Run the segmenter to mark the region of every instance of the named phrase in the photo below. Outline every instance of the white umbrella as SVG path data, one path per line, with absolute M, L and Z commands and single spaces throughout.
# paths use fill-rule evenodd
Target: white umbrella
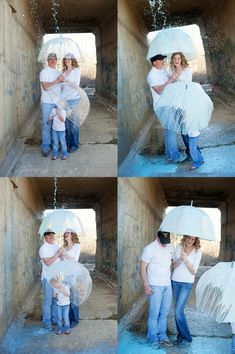
M 196 301 L 197 307 L 214 319 L 218 322 L 235 322 L 235 266 L 234 262 L 220 262 L 202 275 L 197 284 L 196 289 Z
M 159 230 L 162 231 L 191 236 L 198 237 L 205 240 L 209 240 L 214 241 L 215 237 L 214 228 L 211 220 L 207 214 L 203 211 L 193 206 L 179 206 L 171 210 L 164 218 L 160 226 Z
M 162 126 L 177 133 L 186 134 L 202 129 L 208 126 L 213 110 L 213 104 L 210 98 L 204 91 L 199 83 L 179 81 L 167 86 L 163 91 L 159 99 L 156 110 L 156 114 Z
M 84 235 L 84 232 L 82 224 L 78 217 L 72 212 L 64 209 L 56 209 L 45 217 L 44 217 L 39 229 L 39 234 L 42 236 L 47 229 L 51 229 L 56 233 L 62 233 L 68 228 L 70 228 L 74 230 L 79 236 Z
M 89 271 L 83 266 L 78 262 L 67 260 L 62 261 L 54 263 L 46 269 L 46 277 L 47 281 L 51 284 L 51 280 L 56 277 L 60 277 L 63 284 L 67 284 L 71 289 L 71 293 L 72 295 L 70 299 L 72 303 L 78 306 L 85 302 L 91 293 L 92 287 L 92 282 Z
M 147 58 L 148 60 L 152 57 L 158 54 L 166 55 L 170 55 L 176 52 L 182 52 L 188 60 L 196 59 L 197 54 L 191 38 L 187 33 L 179 29 L 173 28 L 167 28 L 169 29 L 164 29 L 160 31 L 152 41 L 148 50 Z
M 54 53 L 56 54 L 58 59 L 62 60 L 66 54 L 71 53 L 73 54 L 78 62 L 82 62 L 84 61 L 83 56 L 81 50 L 76 42 L 69 38 L 61 36 L 52 39 L 44 43 L 41 48 L 39 53 L 38 60 L 39 62 L 43 62 L 46 60 L 49 53 Z

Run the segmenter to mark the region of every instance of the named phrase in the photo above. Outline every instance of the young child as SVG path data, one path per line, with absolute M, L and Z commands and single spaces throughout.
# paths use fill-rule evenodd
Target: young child
M 58 153 L 59 145 L 61 145 L 62 152 L 62 156 L 61 159 L 65 161 L 68 157 L 66 140 L 65 133 L 65 126 L 66 114 L 65 107 L 62 100 L 57 104 L 57 108 L 52 109 L 51 116 L 50 114 L 49 120 L 53 119 L 52 130 L 53 152 L 52 160 L 56 160 L 58 156 Z
M 63 321 L 64 323 L 64 333 L 66 334 L 70 334 L 70 323 L 69 319 L 70 297 L 70 289 L 68 285 L 62 283 L 63 277 L 61 276 L 57 276 L 53 278 L 52 278 L 50 282 L 55 291 L 56 296 L 57 294 L 58 322 L 58 328 L 56 334 L 62 334 L 63 326 Z

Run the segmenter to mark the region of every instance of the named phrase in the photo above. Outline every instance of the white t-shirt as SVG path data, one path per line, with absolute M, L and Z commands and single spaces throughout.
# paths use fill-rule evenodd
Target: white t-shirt
M 46 271 L 48 267 L 45 263 L 44 264 L 43 258 L 49 258 L 54 256 L 59 247 L 58 245 L 54 244 L 49 244 L 49 243 L 45 241 L 43 245 L 40 247 L 39 251 L 39 255 L 41 259 L 42 267 L 42 272 L 41 277 L 42 281 L 45 277 L 46 279 Z M 57 262 L 61 261 L 59 260 L 61 259 L 57 258 L 54 263 Z
M 59 306 L 63 306 L 68 305 L 70 304 L 70 289 L 68 285 L 63 284 L 63 287 L 65 290 L 69 295 L 69 296 L 65 295 L 61 290 L 53 287 L 54 291 L 57 296 L 57 303 Z
M 41 83 L 41 103 L 45 103 L 56 104 L 60 98 L 61 92 L 61 85 L 59 84 L 55 85 L 45 90 L 43 88 Z M 56 69 L 48 67 L 45 67 L 40 73 L 40 83 L 43 82 L 49 82 L 49 83 L 54 81 L 60 76 L 60 72 Z
M 153 99 L 153 104 L 154 110 L 160 97 L 160 95 L 151 87 L 155 86 L 159 86 L 163 85 L 168 81 L 169 77 L 166 69 L 157 69 L 154 67 L 152 67 L 152 68 L 148 74 L 147 78 L 148 84 L 149 84 Z
M 65 254 L 66 254 L 72 258 L 76 261 L 78 262 L 78 261 L 80 254 L 80 244 L 76 243 L 75 243 L 70 250 L 66 251 L 66 248 L 65 250 Z
M 180 265 L 176 268 L 174 270 L 172 276 L 172 280 L 176 281 L 181 282 L 193 283 L 195 279 L 195 275 L 192 275 L 183 261 L 182 261 Z M 196 273 L 199 266 L 201 260 L 202 254 L 201 250 L 197 250 L 196 252 L 195 248 L 187 257 L 188 262 L 192 265 Z M 174 261 L 175 260 L 179 258 L 182 251 L 182 246 L 178 245 L 175 250 L 173 257 Z
M 61 115 L 65 118 L 64 122 L 61 121 L 57 114 L 56 108 L 53 108 L 51 112 L 50 117 L 53 117 L 53 120 L 52 129 L 56 131 L 65 131 L 65 125 L 66 115 L 66 111 L 62 109 L 63 110 L 60 110 Z
M 68 83 L 66 84 L 66 81 L 68 81 L 73 84 L 76 84 L 78 87 L 80 84 L 80 69 L 78 68 L 74 68 L 70 73 L 69 75 L 65 76 L 65 82 L 63 83 L 62 84 L 62 94 L 61 98 L 64 100 L 70 100 L 77 99 L 80 97 L 77 89 Z
M 173 247 L 168 243 L 165 248 L 159 244 L 157 239 L 150 244 L 145 247 L 141 257 L 141 260 L 146 263 L 148 263 L 147 270 L 148 284 L 154 286 L 167 286 L 171 284 L 170 276 L 171 274 L 170 270 L 173 253 Z

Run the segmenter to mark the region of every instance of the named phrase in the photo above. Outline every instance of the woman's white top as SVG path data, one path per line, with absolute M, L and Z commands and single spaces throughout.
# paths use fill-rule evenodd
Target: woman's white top
M 68 74 L 70 75 L 63 74 L 65 81 L 63 84 L 62 82 L 62 90 L 61 99 L 66 100 L 80 99 L 79 98 L 79 93 L 77 89 L 71 85 L 69 84 L 74 84 L 77 86 L 81 85 L 80 84 L 80 70 L 79 68 L 75 68 Z
M 187 67 L 184 69 L 183 69 L 180 75 L 176 81 L 183 81 L 192 82 L 192 72 L 191 68 Z M 173 72 L 174 71 L 170 70 L 169 75 L 171 76 Z
M 66 248 L 65 250 L 65 254 L 66 254 L 76 261 L 78 262 L 80 254 L 80 245 L 81 244 L 75 243 L 70 250 L 66 251 Z
M 195 279 L 195 275 L 192 274 L 187 267 L 183 261 L 182 261 L 180 265 L 176 268 L 174 270 L 172 276 L 172 280 L 176 281 L 181 282 L 193 283 Z M 196 273 L 200 263 L 202 255 L 202 252 L 199 250 L 195 250 L 195 249 L 186 257 L 188 261 L 192 266 L 194 268 L 195 272 Z M 174 262 L 177 258 L 178 260 L 180 256 L 182 251 L 182 246 L 178 245 L 175 250 L 173 257 Z

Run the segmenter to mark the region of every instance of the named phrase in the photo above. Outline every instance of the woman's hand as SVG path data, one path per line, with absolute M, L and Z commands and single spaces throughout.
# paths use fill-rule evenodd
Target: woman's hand
M 183 249 L 180 256 L 180 260 L 181 258 L 184 262 L 185 261 L 187 257 L 187 254 Z

